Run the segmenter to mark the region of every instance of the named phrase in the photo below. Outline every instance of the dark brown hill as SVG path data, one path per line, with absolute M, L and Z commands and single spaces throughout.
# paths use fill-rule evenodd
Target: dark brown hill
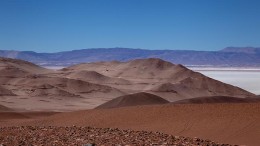
M 4 112 L 11 111 L 13 110 L 5 106 L 1 105 L 0 106 L 0 112 Z
M 114 108 L 130 106 L 146 105 L 163 104 L 169 103 L 170 102 L 158 96 L 151 94 L 143 92 L 139 92 L 141 93 L 137 93 L 128 95 L 121 96 L 116 98 L 101 105 L 97 107 L 98 109 L 105 108 Z

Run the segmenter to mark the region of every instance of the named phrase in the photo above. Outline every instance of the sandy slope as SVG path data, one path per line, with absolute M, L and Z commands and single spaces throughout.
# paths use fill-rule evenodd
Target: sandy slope
M 249 103 L 260 102 L 260 98 L 241 98 L 225 96 L 209 96 L 205 97 L 200 97 L 188 99 L 180 100 L 172 103 L 175 104 L 198 104 L 215 103 Z
M 0 96 L 15 96 L 15 94 L 11 91 L 7 89 L 0 85 Z
M 7 122 L 7 123 L 12 122 L 13 122 L 14 119 L 27 119 L 28 117 L 26 115 L 19 113 L 16 112 L 12 109 L 8 107 L 1 105 L 0 106 L 0 125 Z
M 82 70 L 78 71 L 72 72 L 66 74 L 65 77 L 68 77 L 73 79 L 77 79 L 90 82 L 104 84 L 131 84 L 130 82 L 124 79 L 120 78 L 115 78 L 106 76 L 99 73 L 95 71 L 91 71 Z
M 69 113 L 58 114 L 36 122 L 26 123 L 30 125 L 47 125 L 66 126 L 75 125 L 80 126 L 109 127 L 138 130 L 146 130 L 159 131 L 174 135 L 179 135 L 193 137 L 198 137 L 206 139 L 209 139 L 223 143 L 240 144 L 244 144 L 252 146 L 257 146 L 260 142 L 259 136 L 260 134 L 260 103 L 238 103 L 234 104 L 228 103 L 230 104 L 193 104 L 171 105 L 145 106 L 123 108 L 119 108 L 81 111 Z
M 16 59 L 4 58 L 0 57 L 0 70 L 1 76 L 5 76 L 9 77 L 20 76 L 20 77 L 24 75 L 33 74 L 37 74 L 48 73 L 52 72 L 52 70 L 46 69 L 38 66 L 32 63 L 25 61 Z

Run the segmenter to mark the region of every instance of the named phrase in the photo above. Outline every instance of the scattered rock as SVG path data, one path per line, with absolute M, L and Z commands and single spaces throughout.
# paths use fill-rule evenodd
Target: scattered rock
M 214 146 L 231 146 L 228 144 L 220 144 L 212 141 L 199 139 L 200 138 L 191 138 L 178 136 L 174 136 L 158 132 L 137 131 L 127 130 L 123 130 L 116 128 L 103 128 L 81 127 L 72 126 L 70 127 L 55 127 L 47 126 L 49 127 L 26 126 L 22 126 L 20 127 L 6 127 L 0 128 L 0 146 L 26 145 L 81 145 L 85 146 L 108 145 L 115 145 L 119 146 L 124 145 L 174 145 L 188 146 L 193 145 L 199 146 L 201 145 Z

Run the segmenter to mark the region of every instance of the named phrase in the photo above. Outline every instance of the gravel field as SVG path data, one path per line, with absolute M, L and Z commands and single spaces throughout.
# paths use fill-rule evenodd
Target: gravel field
M 108 128 L 77 127 L 76 126 L 66 127 L 44 127 L 24 126 L 19 127 L 8 127 L 0 128 L 0 146 L 49 146 L 53 146 L 55 145 L 59 146 L 77 145 L 81 146 L 105 145 L 165 145 L 188 146 L 193 146 L 197 145 L 206 146 L 230 146 L 227 144 L 222 144 L 216 143 L 212 141 L 199 139 L 200 138 L 189 138 L 169 135 L 157 132 L 138 131 L 114 129 Z

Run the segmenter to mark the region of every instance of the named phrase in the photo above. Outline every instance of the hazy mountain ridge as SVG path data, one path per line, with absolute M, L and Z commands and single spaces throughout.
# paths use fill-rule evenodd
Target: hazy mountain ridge
M 219 51 L 226 52 L 230 52 L 245 53 L 252 53 L 250 54 L 260 53 L 260 48 L 248 47 L 229 47 L 225 48 Z
M 103 48 L 87 49 L 68 51 L 53 53 L 38 53 L 31 51 L 18 51 L 0 50 L 0 56 L 3 57 L 26 60 L 40 65 L 50 65 L 67 66 L 72 64 L 76 64 L 84 62 L 110 61 L 114 60 L 121 61 L 126 61 L 134 59 L 145 58 L 159 58 L 173 63 L 182 64 L 189 66 L 193 65 L 198 66 L 213 66 L 211 65 L 220 66 L 241 66 L 260 67 L 260 48 L 248 47 L 228 47 L 218 51 L 205 51 L 183 50 L 148 50 L 142 49 L 120 48 Z

